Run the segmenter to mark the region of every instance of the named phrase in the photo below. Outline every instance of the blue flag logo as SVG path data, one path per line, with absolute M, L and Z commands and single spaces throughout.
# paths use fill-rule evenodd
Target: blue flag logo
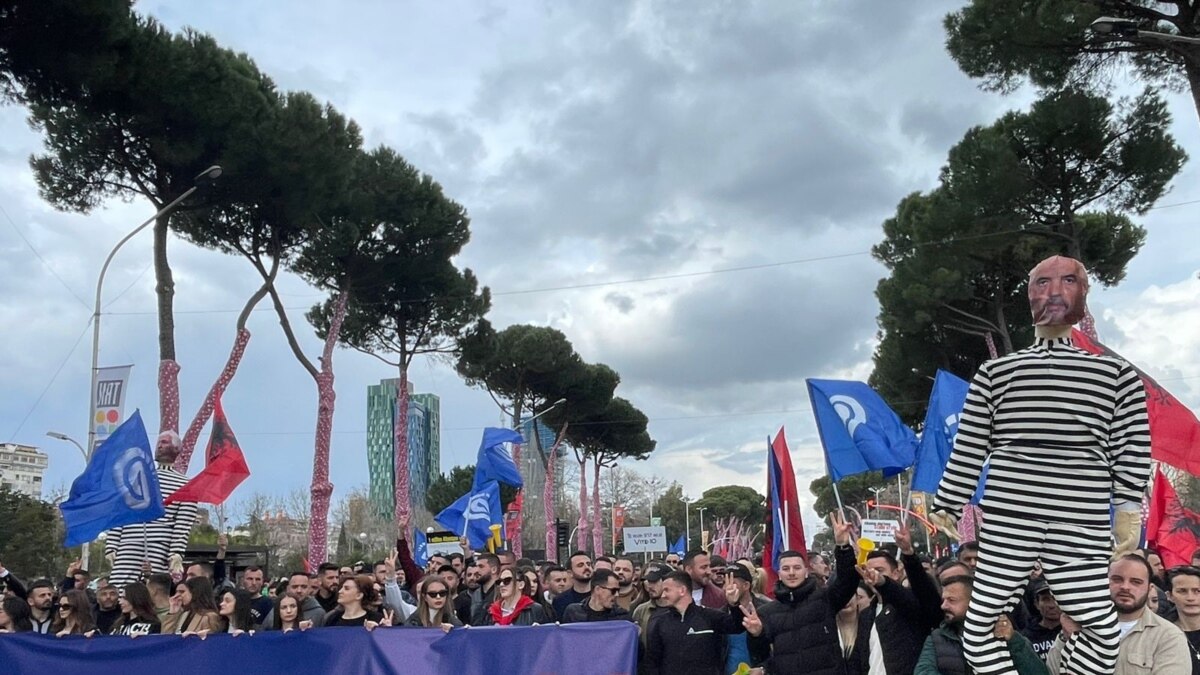
M 448 529 L 467 537 L 472 547 L 476 549 L 483 549 L 492 535 L 490 526 L 502 524 L 503 513 L 500 505 L 499 484 L 493 481 L 487 483 L 479 490 L 462 496 L 435 517 L 436 521 Z
M 670 549 L 669 553 L 676 554 L 682 556 L 686 555 L 686 544 L 684 535 L 680 535 L 678 539 Z
M 417 527 L 414 532 L 414 542 L 413 559 L 417 566 L 423 568 L 428 564 L 428 539 L 426 533 Z
M 837 481 L 847 476 L 874 470 L 882 470 L 887 475 L 893 475 L 906 469 L 914 463 L 917 441 L 916 436 L 900 419 L 874 390 L 862 382 L 808 379 L 807 383 L 821 440 L 825 451 L 831 479 Z
M 165 514 L 150 443 L 139 410 L 132 415 L 96 449 L 83 473 L 73 482 L 68 499 L 59 506 L 66 529 L 65 547 L 77 546 L 92 541 L 103 531 L 125 525 L 156 520 Z
M 938 370 L 930 397 L 919 446 L 917 450 L 911 489 L 929 493 L 935 493 L 953 448 L 959 422 L 969 386 L 967 382 L 949 372 Z
M 521 443 L 523 438 L 519 432 L 510 429 L 485 427 L 477 458 L 476 471 L 472 490 L 477 491 L 490 480 L 516 487 L 523 487 L 522 477 L 511 455 L 504 446 L 505 443 Z

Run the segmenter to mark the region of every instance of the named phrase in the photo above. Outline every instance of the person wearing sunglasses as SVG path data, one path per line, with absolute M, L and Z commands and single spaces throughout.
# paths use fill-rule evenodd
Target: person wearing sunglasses
M 441 628 L 445 632 L 449 632 L 451 628 L 463 626 L 461 622 L 456 615 L 450 602 L 450 590 L 447 584 L 437 576 L 427 576 L 422 581 L 419 588 L 419 597 L 417 607 L 405 623 L 409 627 Z
M 52 631 L 58 637 L 69 635 L 82 635 L 96 628 L 89 599 L 86 593 L 81 590 L 73 589 L 65 592 L 59 601 L 56 619 Z
M 479 625 L 511 625 L 524 626 L 551 623 L 550 615 L 544 607 L 530 598 L 526 591 L 527 582 L 524 576 L 511 568 L 500 570 L 496 583 L 496 599 L 488 608 Z
M 613 571 L 601 569 L 594 572 L 591 579 L 591 593 L 587 600 L 567 606 L 561 618 L 561 623 L 568 623 L 616 620 L 634 621 L 629 612 L 617 604 L 617 596 L 621 588 L 618 576 Z

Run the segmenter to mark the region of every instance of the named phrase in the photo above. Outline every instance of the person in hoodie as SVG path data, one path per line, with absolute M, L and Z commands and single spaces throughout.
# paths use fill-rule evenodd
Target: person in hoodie
M 836 545 L 834 553 L 836 565 L 835 575 L 823 588 L 810 576 L 805 557 L 798 551 L 783 551 L 779 557 L 779 578 L 775 590 L 775 600 L 744 619 L 747 632 L 756 640 L 768 642 L 774 651 L 765 666 L 768 673 L 804 673 L 808 675 L 841 675 L 844 662 L 839 645 L 836 617 L 855 594 L 860 578 L 855 571 L 856 553 L 851 544 L 851 527 L 835 512 L 830 517 Z
M 693 596 L 693 577 L 686 572 L 676 571 L 668 575 L 663 583 L 663 596 L 670 604 L 669 609 L 651 619 L 646 638 L 645 672 L 651 675 L 723 675 L 725 663 L 724 652 L 724 636 L 744 633 L 743 614 L 753 616 L 756 610 L 749 597 L 733 591 L 725 596 L 727 601 L 736 603 L 722 609 L 714 609 L 695 604 Z
M 633 621 L 631 614 L 617 604 L 617 596 L 620 591 L 619 577 L 612 570 L 600 569 L 591 574 L 591 592 L 587 600 L 567 606 L 560 618 L 560 623 L 571 623 L 616 620 Z
M 294 572 L 289 579 L 286 595 L 293 597 L 299 604 L 303 628 L 323 626 L 326 612 L 315 599 L 309 596 L 309 578 L 306 572 Z M 272 630 L 276 629 L 275 615 L 277 604 L 264 619 L 261 625 L 263 630 Z

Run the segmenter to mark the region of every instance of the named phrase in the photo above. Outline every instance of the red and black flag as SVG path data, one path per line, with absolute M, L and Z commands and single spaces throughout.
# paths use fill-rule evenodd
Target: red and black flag
M 212 429 L 206 453 L 206 467 L 187 483 L 164 500 L 164 505 L 176 502 L 201 502 L 213 504 L 222 504 L 237 486 L 249 476 L 250 472 L 235 436 L 225 417 L 219 398 L 215 403 Z
M 1200 425 L 1195 414 L 1152 378 L 1134 366 L 1141 378 L 1145 387 L 1151 439 L 1151 453 L 1153 459 L 1165 463 L 1194 475 L 1200 475 Z M 1081 331 L 1075 328 L 1072 332 L 1072 340 L 1077 347 L 1094 354 L 1124 358 L 1104 345 L 1091 339 Z

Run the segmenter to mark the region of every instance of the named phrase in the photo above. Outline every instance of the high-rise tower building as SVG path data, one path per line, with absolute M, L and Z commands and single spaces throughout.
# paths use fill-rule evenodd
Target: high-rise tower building
M 372 507 L 379 515 L 390 518 L 394 512 L 395 482 L 394 478 L 395 456 L 394 427 L 398 409 L 399 378 L 393 378 L 368 386 L 367 454 L 370 487 L 369 494 Z M 432 393 L 413 394 L 413 382 L 409 381 L 408 425 L 408 462 L 411 508 L 424 508 L 426 494 L 431 481 L 440 475 L 440 399 Z

